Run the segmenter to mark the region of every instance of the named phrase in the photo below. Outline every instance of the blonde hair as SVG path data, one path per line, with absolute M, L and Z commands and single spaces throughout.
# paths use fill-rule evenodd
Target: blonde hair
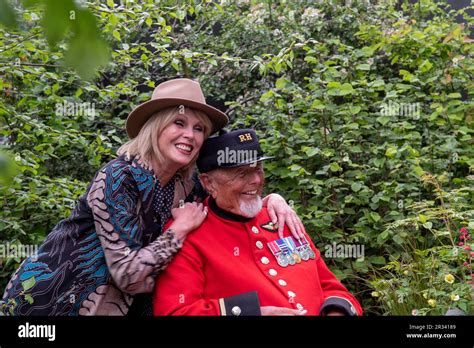
M 138 135 L 121 146 L 117 151 L 117 155 L 125 155 L 127 159 L 138 155 L 144 162 L 145 166 L 150 168 L 154 158 L 159 166 L 164 164 L 164 158 L 158 147 L 158 139 L 162 133 L 175 119 L 177 115 L 182 114 L 182 107 L 172 107 L 161 110 L 150 117 L 142 127 Z M 204 140 L 208 138 L 212 130 L 212 124 L 208 116 L 204 113 L 198 110 L 189 108 L 193 110 L 197 118 L 204 124 Z M 192 175 L 199 152 L 198 152 L 188 165 L 179 169 L 177 173 L 185 179 L 190 179 Z

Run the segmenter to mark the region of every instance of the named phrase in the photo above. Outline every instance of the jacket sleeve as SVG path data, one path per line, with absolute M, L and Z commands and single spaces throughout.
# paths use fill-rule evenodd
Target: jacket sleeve
M 122 291 L 132 294 L 153 292 L 156 275 L 167 266 L 171 259 L 181 246 L 180 242 L 171 231 L 167 231 L 145 247 L 141 239 L 144 226 L 139 214 L 139 210 L 141 206 L 137 184 L 132 175 L 128 163 L 122 164 L 115 163 L 105 167 L 96 175 L 87 195 L 87 200 L 93 216 L 97 234 L 100 240 L 108 269 L 115 283 Z
M 361 306 L 357 300 L 341 283 L 329 269 L 322 258 L 320 252 L 310 240 L 311 249 L 312 248 L 316 255 L 317 268 L 324 297 L 323 302 L 320 308 L 320 315 L 325 315 L 332 309 L 336 309 L 345 312 L 346 315 L 353 316 L 362 315 L 363 311 Z
M 192 244 L 185 241 L 182 249 L 167 268 L 159 276 L 156 283 L 153 299 L 153 305 L 154 315 L 159 316 L 173 315 L 178 316 L 243 316 L 260 315 L 260 306 L 257 293 L 255 291 L 224 298 L 218 298 L 210 299 L 204 298 L 204 288 L 205 280 L 202 259 L 197 251 L 193 248 Z

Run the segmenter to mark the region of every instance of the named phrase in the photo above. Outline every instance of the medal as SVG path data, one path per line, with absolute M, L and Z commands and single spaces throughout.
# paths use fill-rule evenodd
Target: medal
M 281 253 L 277 256 L 277 263 L 282 267 L 287 267 L 289 263 L 288 258 L 287 260 L 287 256 Z
M 307 241 L 300 241 L 296 240 L 291 236 L 269 242 L 267 245 L 276 259 L 277 263 L 282 267 L 286 267 L 289 265 L 294 265 L 302 262 L 302 260 L 306 261 L 311 258 L 315 258 L 314 252 L 308 248 Z
M 285 240 L 286 244 L 287 244 L 290 251 L 291 256 L 293 259 L 293 263 L 290 264 L 292 264 L 301 262 L 301 256 L 300 256 L 298 251 L 294 239 L 293 241 L 293 237 L 289 236 L 291 237 L 286 237 Z
M 267 245 L 276 259 L 278 264 L 282 267 L 287 267 L 288 265 L 288 261 L 285 256 L 282 252 L 278 244 L 274 241 L 267 243 Z
M 311 248 L 308 241 L 307 241 L 306 237 L 304 237 L 305 241 L 305 245 L 308 255 L 311 259 L 315 259 L 315 254 L 313 250 Z
M 286 254 L 287 260 L 288 258 L 288 263 L 291 265 L 295 265 L 296 263 L 295 259 L 293 258 L 293 254 Z
M 307 252 L 306 245 L 301 242 L 301 240 L 296 240 L 295 243 L 300 256 L 302 260 L 307 261 L 309 258 L 309 253 Z

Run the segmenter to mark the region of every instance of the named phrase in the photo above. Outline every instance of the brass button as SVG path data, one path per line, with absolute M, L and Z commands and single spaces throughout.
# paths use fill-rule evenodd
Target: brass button
M 266 257 L 262 257 L 261 260 L 262 263 L 266 265 L 267 264 L 269 263 L 269 259 Z
M 282 279 L 281 279 L 278 281 L 281 286 L 286 286 L 287 284 L 287 282 Z
M 292 291 L 288 291 L 288 296 L 291 297 L 296 297 L 296 294 Z
M 258 228 L 254 226 L 251 228 L 251 229 L 254 234 L 258 234 L 259 232 Z
M 276 276 L 278 274 L 276 270 L 275 269 L 271 269 L 270 268 L 269 273 L 271 276 Z
M 263 243 L 261 241 L 257 241 L 256 243 L 256 247 L 259 249 L 262 249 L 263 247 Z

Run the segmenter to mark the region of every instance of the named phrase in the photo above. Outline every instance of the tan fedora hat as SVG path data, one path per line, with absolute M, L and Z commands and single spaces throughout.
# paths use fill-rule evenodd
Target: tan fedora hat
M 167 81 L 160 84 L 154 89 L 151 100 L 141 104 L 134 109 L 129 115 L 126 122 L 126 129 L 128 136 L 132 139 L 138 135 L 142 126 L 144 125 L 151 115 L 158 111 L 169 107 L 181 105 L 187 106 L 204 112 L 209 118 L 213 126 L 212 133 L 221 129 L 227 124 L 229 120 L 225 113 L 207 104 L 199 83 L 190 79 L 182 78 Z

